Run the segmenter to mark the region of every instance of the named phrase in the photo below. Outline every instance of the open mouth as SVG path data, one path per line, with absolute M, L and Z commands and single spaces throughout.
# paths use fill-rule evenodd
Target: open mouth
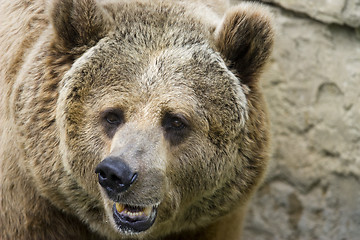
M 153 224 L 155 220 L 157 212 L 157 205 L 144 207 L 140 206 L 134 206 L 126 204 L 116 203 L 113 206 L 113 215 L 115 222 L 119 229 L 125 233 L 138 233 L 146 230 L 150 228 Z

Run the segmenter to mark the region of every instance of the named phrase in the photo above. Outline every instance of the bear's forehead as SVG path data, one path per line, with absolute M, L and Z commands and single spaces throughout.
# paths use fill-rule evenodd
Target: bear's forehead
M 94 69 L 94 75 L 99 75 L 93 78 L 102 81 L 97 81 L 98 84 L 122 87 L 131 87 L 131 84 L 137 84 L 139 88 L 147 88 L 148 92 L 157 87 L 166 87 L 168 91 L 181 85 L 182 88 L 193 87 L 195 83 L 209 85 L 223 85 L 221 79 L 214 81 L 205 81 L 205 79 L 212 78 L 227 71 L 229 76 L 233 74 L 226 67 L 218 53 L 214 52 L 211 40 L 212 30 L 210 25 L 203 22 L 193 16 L 193 12 L 189 11 L 189 6 L 171 4 L 161 1 L 145 1 L 124 1 L 120 2 L 108 1 L 103 1 L 103 6 L 113 20 L 110 33 L 88 52 L 92 53 L 87 66 L 90 70 Z
M 105 88 L 107 93 L 111 90 L 133 95 L 139 94 L 144 97 L 154 95 L 159 97 L 179 94 L 184 97 L 196 94 L 199 95 L 196 91 L 201 92 L 201 95 L 217 95 L 219 91 L 225 96 L 227 90 L 233 92 L 232 87 L 238 80 L 230 70 L 226 66 L 220 55 L 216 52 L 206 43 L 182 46 L 172 46 L 165 48 L 143 48 L 119 41 L 118 39 L 109 37 L 102 40 L 76 61 L 73 67 L 73 77 L 83 82 L 83 84 L 89 86 L 95 91 L 101 91 Z

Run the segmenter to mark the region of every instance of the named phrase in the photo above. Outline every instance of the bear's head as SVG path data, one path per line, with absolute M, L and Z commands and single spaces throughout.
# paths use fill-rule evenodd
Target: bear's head
M 182 1 L 122 1 L 58 0 L 53 3 L 50 13 L 53 31 L 52 49 L 59 55 L 70 56 L 73 62 L 60 82 L 56 113 L 57 128 L 60 135 L 61 163 L 66 172 L 62 187 L 67 189 L 64 193 L 76 214 L 95 231 L 112 238 L 119 236 L 146 237 L 156 237 L 170 232 L 202 226 L 244 205 L 259 181 L 266 165 L 268 140 L 268 121 L 258 79 L 271 51 L 273 37 L 269 19 L 260 7 L 243 3 L 229 11 L 221 21 L 199 16 L 204 7 L 199 9 Z

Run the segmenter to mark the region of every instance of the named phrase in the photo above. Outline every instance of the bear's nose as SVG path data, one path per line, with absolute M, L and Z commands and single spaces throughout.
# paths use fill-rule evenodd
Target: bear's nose
M 137 178 L 137 173 L 132 171 L 128 165 L 121 159 L 117 157 L 107 157 L 96 167 L 95 171 L 98 175 L 98 180 L 100 185 L 106 190 L 109 195 L 118 194 L 127 190 L 130 186 Z

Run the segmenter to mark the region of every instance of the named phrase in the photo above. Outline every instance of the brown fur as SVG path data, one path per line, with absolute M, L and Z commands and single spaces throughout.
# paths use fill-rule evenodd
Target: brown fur
M 261 179 L 266 167 L 269 136 L 266 108 L 258 83 L 259 75 L 271 51 L 273 36 L 269 19 L 261 6 L 243 3 L 227 12 L 222 21 L 219 15 L 223 10 L 215 5 L 222 1 L 121 0 L 117 1 L 73 0 L 36 1 L 20 0 L 0 2 L 0 46 L 2 50 L 0 64 L 0 239 L 231 239 L 239 239 L 246 204 Z M 148 230 L 138 234 L 128 235 L 117 230 L 111 215 L 112 202 L 99 186 L 94 169 L 106 156 L 120 156 L 133 169 L 139 171 L 139 179 L 118 198 L 120 202 L 137 205 L 148 205 L 160 203 L 155 224 Z M 170 114 L 179 114 L 188 120 L 188 126 L 178 136 L 165 132 L 162 122 Z M 114 130 L 103 125 L 101 117 L 105 109 L 120 109 L 124 114 L 124 122 Z

